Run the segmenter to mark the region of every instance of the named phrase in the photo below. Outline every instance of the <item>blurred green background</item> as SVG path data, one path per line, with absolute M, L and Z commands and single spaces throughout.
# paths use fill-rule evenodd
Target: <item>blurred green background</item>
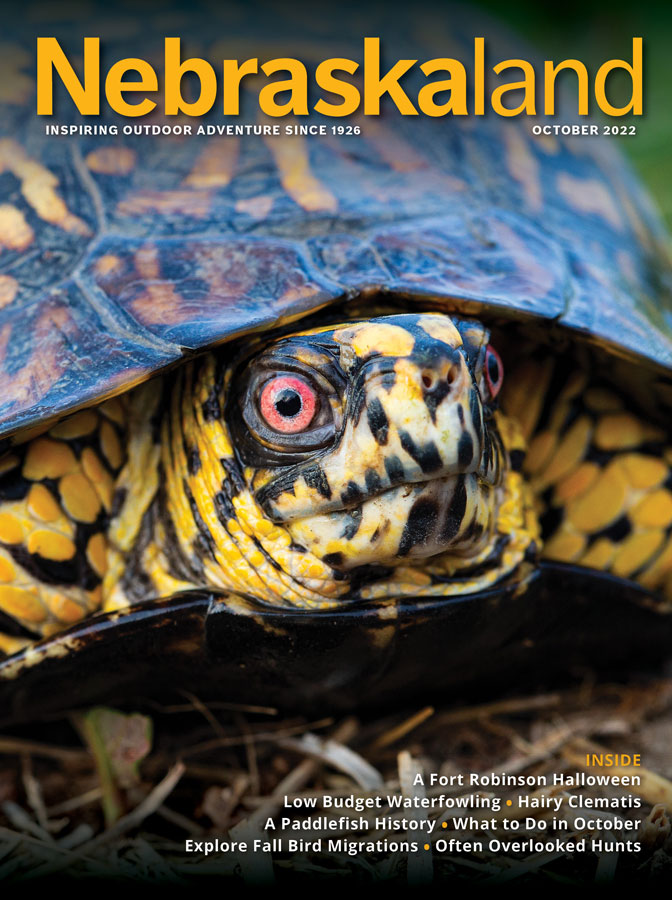
M 508 0 L 504 3 L 493 0 L 479 0 L 478 5 L 508 23 L 544 53 L 545 58 L 560 60 L 572 55 L 584 61 L 593 75 L 601 63 L 610 58 L 631 59 L 632 37 L 642 37 L 644 41 L 644 114 L 640 117 L 628 115 L 612 121 L 616 123 L 633 123 L 637 125 L 637 136 L 612 139 L 619 141 L 648 185 L 665 218 L 668 228 L 672 231 L 672 0 L 665 3 L 649 3 L 632 0 L 613 0 L 609 3 L 592 0 L 568 0 L 562 4 L 546 3 L 541 0 Z M 615 77 L 609 83 L 609 94 L 614 103 L 627 87 Z

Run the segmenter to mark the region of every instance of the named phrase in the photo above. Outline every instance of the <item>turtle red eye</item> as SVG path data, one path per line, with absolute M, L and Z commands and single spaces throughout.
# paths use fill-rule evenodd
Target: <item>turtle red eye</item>
M 281 375 L 267 382 L 262 391 L 259 402 L 260 411 L 266 423 L 275 431 L 286 434 L 297 434 L 305 430 L 314 419 L 318 405 L 318 399 L 315 390 L 303 379 L 294 375 Z
M 502 385 L 504 372 L 501 359 L 498 354 L 491 345 L 488 345 L 486 351 L 485 364 L 484 368 L 486 381 L 492 398 L 494 399 L 500 391 Z

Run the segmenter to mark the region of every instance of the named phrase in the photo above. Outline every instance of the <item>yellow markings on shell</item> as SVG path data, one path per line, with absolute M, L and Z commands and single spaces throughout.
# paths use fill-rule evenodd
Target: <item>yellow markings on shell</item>
M 511 175 L 521 186 L 527 205 L 532 212 L 537 212 L 541 209 L 543 201 L 542 184 L 540 174 L 540 165 L 526 140 L 517 128 L 508 127 L 503 130 L 506 165 Z
M 13 454 L 8 454 L 0 458 L 0 475 L 3 475 L 10 471 L 18 465 L 20 461 L 19 457 Z
M 168 321 L 182 322 L 188 319 L 190 314 L 190 304 L 185 304 L 183 299 L 176 290 L 175 284 L 163 280 L 153 283 L 147 283 L 143 291 L 137 295 L 131 304 L 134 313 L 143 324 L 162 323 Z
M 661 547 L 664 541 L 664 533 L 658 529 L 644 532 L 639 532 L 629 535 L 621 544 L 612 565 L 612 572 L 616 575 L 622 577 L 630 577 L 650 559 Z
M 128 175 L 136 165 L 137 157 L 136 153 L 132 148 L 121 146 L 103 146 L 89 152 L 85 158 L 85 163 L 90 170 L 98 174 L 113 175 Z
M 398 172 L 411 172 L 429 168 L 427 159 L 420 155 L 412 144 L 402 139 L 394 129 L 386 126 L 375 117 L 365 118 L 360 119 L 368 141 L 374 146 L 384 161 L 394 170 Z
M 213 191 L 190 189 L 186 188 L 177 190 L 142 190 L 128 195 L 117 205 L 117 212 L 122 216 L 127 216 L 133 218 L 155 212 L 161 215 L 168 215 L 179 214 L 186 217 L 201 219 L 209 214 L 212 204 Z
M 88 561 L 95 572 L 102 578 L 107 571 L 108 566 L 107 553 L 107 541 L 104 534 L 98 532 L 90 538 L 87 544 L 86 553 Z
M 114 493 L 114 480 L 94 450 L 86 446 L 82 452 L 81 459 L 82 470 L 91 483 L 106 511 L 109 512 L 112 505 Z
M 601 180 L 588 178 L 579 178 L 567 172 L 562 172 L 557 176 L 556 183 L 557 190 L 574 209 L 581 213 L 595 214 L 603 219 L 616 229 L 622 232 L 623 228 L 622 217 L 611 193 Z
M 25 457 L 22 472 L 25 478 L 32 481 L 39 481 L 46 478 L 59 478 L 78 469 L 78 464 L 74 454 L 68 445 L 63 442 L 44 437 L 36 439 L 30 443 Z
M 87 523 L 94 522 L 101 510 L 101 501 L 92 484 L 82 472 L 65 475 L 59 482 L 59 491 L 64 509 L 76 521 Z
M 669 473 L 669 468 L 662 459 L 644 454 L 630 453 L 620 457 L 620 463 L 633 487 L 637 489 L 650 489 L 658 486 L 666 479 Z
M 613 412 L 620 411 L 623 407 L 622 401 L 615 393 L 608 389 L 599 387 L 593 387 L 587 389 L 584 394 L 584 401 L 587 407 L 593 411 L 598 412 Z
M 209 141 L 197 159 L 192 171 L 185 179 L 184 184 L 196 188 L 216 189 L 227 186 L 233 178 L 239 151 L 239 141 L 235 138 L 214 138 Z
M 584 462 L 568 475 L 559 481 L 555 487 L 554 494 L 554 500 L 556 504 L 563 505 L 572 500 L 582 495 L 594 482 L 601 470 L 599 466 L 592 462 Z
M 66 419 L 50 429 L 49 433 L 53 438 L 68 440 L 85 436 L 91 434 L 98 425 L 99 420 L 95 411 L 91 410 L 85 410 Z
M 68 232 L 82 236 L 90 236 L 91 230 L 85 222 L 70 211 L 58 192 L 59 181 L 57 177 L 48 169 L 28 156 L 20 145 L 11 138 L 0 139 L 0 172 L 9 171 L 21 181 L 21 191 L 26 200 L 40 218 Z
M 415 342 L 413 336 L 403 327 L 385 322 L 363 322 L 335 331 L 333 337 L 335 342 L 341 344 L 349 344 L 360 358 L 364 358 L 373 352 L 384 356 L 405 357 L 411 355 Z
M 32 625 L 37 625 L 45 621 L 47 617 L 47 611 L 39 598 L 35 589 L 28 589 L 7 585 L 0 585 L 0 609 L 20 622 Z
M 576 561 L 585 548 L 587 540 L 585 536 L 579 533 L 567 533 L 559 532 L 554 535 L 544 544 L 544 555 L 551 559 L 570 562 Z
M 642 528 L 657 528 L 666 527 L 672 524 L 672 495 L 668 490 L 659 489 L 643 497 L 630 513 L 630 517 L 634 524 Z
M 452 348 L 456 348 L 462 346 L 463 342 L 462 336 L 452 321 L 448 316 L 426 314 L 419 320 L 420 328 L 426 332 L 429 336 L 444 343 Z
M 660 429 L 647 425 L 635 416 L 627 412 L 604 415 L 598 422 L 595 429 L 594 442 L 599 449 L 607 451 L 634 448 L 647 441 L 658 441 L 664 439 L 664 434 Z
M 105 420 L 100 427 L 100 442 L 102 451 L 113 470 L 119 469 L 122 465 L 124 461 L 124 452 L 114 426 Z
M 11 304 L 15 298 L 18 292 L 20 286 L 18 281 L 12 276 L 5 274 L 0 274 L 0 309 L 1 309 Z
M 492 218 L 489 224 L 492 234 L 492 238 L 499 246 L 499 252 L 519 261 L 517 269 L 518 273 L 530 287 L 526 289 L 532 290 L 539 296 L 545 296 L 553 289 L 554 277 L 544 259 L 539 255 L 534 254 L 524 236 L 515 225 L 498 218 Z
M 0 513 L 0 542 L 8 544 L 17 544 L 22 542 L 24 537 L 24 528 L 19 518 L 13 514 L 8 512 Z
M 582 565 L 604 571 L 608 571 L 615 556 L 618 550 L 618 545 L 607 538 L 601 537 L 594 542 L 583 555 L 579 561 Z
M 16 569 L 10 560 L 5 556 L 0 554 L 0 582 L 9 583 L 15 579 L 16 575 Z
M 570 522 L 579 530 L 587 533 L 601 530 L 621 515 L 624 509 L 628 484 L 622 469 L 617 461 L 610 463 L 599 475 L 590 488 L 579 497 L 568 504 L 567 515 Z
M 592 427 L 592 421 L 586 416 L 582 416 L 575 421 L 561 438 L 555 450 L 544 467 L 538 478 L 538 487 L 542 488 L 547 485 L 553 484 L 573 471 L 583 459 L 588 448 Z M 535 479 L 535 488 L 537 485 L 537 479 Z
M 259 195 L 249 198 L 242 198 L 236 201 L 235 208 L 237 212 L 248 215 L 253 218 L 258 220 L 262 220 L 266 218 L 272 209 L 274 201 L 273 197 L 268 195 Z
M 292 199 L 305 210 L 311 212 L 325 212 L 334 213 L 338 208 L 338 203 L 336 198 L 327 187 L 314 176 L 310 168 L 307 143 L 302 136 L 283 136 L 264 139 L 275 160 L 283 187 Z
M 26 547 L 31 554 L 36 554 L 48 559 L 56 561 L 64 561 L 74 558 L 76 551 L 76 547 L 73 541 L 67 537 L 57 532 L 44 529 L 36 529 L 31 532 L 27 538 Z
M 108 253 L 101 256 L 94 262 L 94 268 L 96 275 L 103 279 L 117 272 L 123 271 L 124 263 L 122 259 L 117 255 Z
M 561 146 L 558 140 L 554 136 L 541 134 L 542 135 L 534 135 L 533 138 L 543 151 L 549 155 L 556 155 L 561 151 Z
M 34 239 L 34 234 L 33 230 L 26 220 L 23 212 L 10 204 L 0 204 L 0 245 L 6 249 L 22 252 L 30 246 Z
M 277 300 L 279 306 L 294 304 L 296 301 L 317 296 L 318 291 L 314 284 L 304 284 L 297 286 L 293 286 L 284 291 Z

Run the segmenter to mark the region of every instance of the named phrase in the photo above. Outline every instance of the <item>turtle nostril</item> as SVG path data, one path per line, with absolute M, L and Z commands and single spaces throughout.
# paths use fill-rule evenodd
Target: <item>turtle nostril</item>
M 443 373 L 439 374 L 433 369 L 423 369 L 420 374 L 423 387 L 426 392 L 430 392 L 439 388 L 444 376 Z M 460 373 L 459 366 L 451 364 L 445 376 L 445 381 L 449 388 L 458 380 Z

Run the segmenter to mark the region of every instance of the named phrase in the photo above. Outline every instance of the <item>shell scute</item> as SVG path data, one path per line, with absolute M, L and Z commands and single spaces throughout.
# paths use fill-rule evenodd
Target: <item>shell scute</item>
M 99 311 L 88 299 L 77 284 L 67 283 L 36 301 L 5 308 L 0 326 L 0 433 L 8 434 L 39 421 L 49 421 L 70 410 L 94 403 L 106 395 L 111 395 L 146 379 L 149 375 L 179 358 L 179 351 L 167 344 L 164 348 L 152 345 L 138 330 L 135 335 L 111 314 Z

